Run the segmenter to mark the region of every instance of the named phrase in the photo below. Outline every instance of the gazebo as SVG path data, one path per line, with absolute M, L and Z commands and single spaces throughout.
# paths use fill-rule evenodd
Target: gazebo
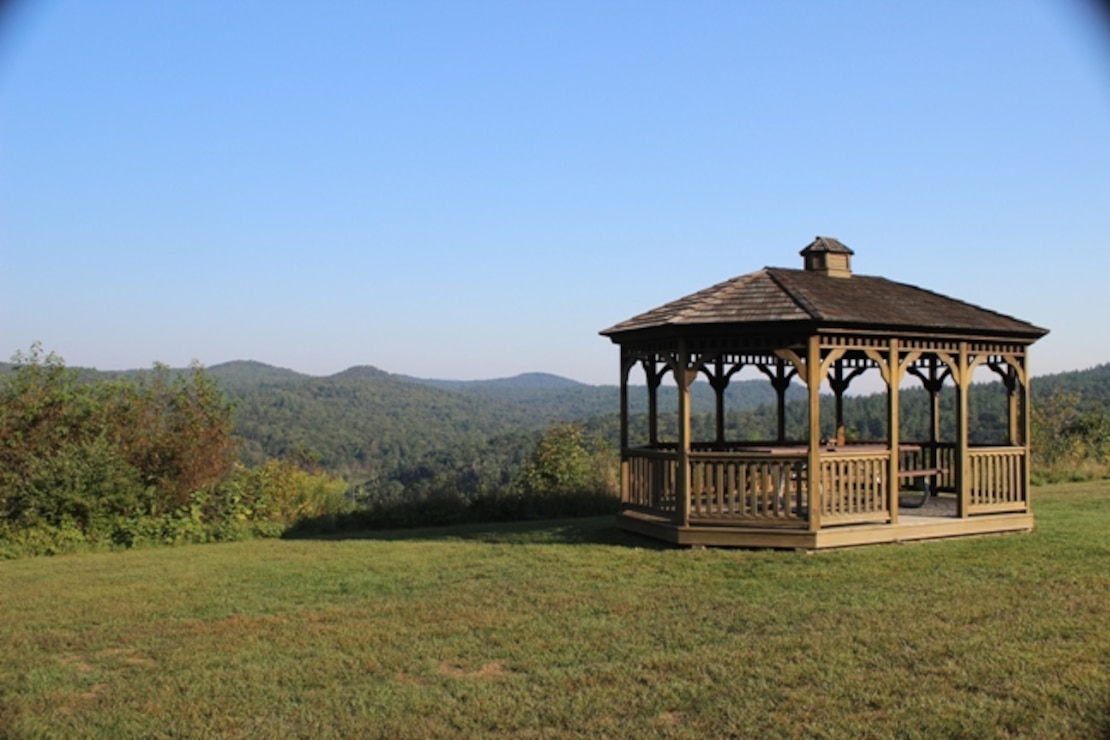
M 1027 530 L 1034 526 L 1029 497 L 1030 390 L 1029 346 L 1048 331 L 1032 324 L 907 284 L 851 273 L 852 251 L 834 238 L 818 237 L 801 252 L 805 269 L 767 268 L 726 281 L 634 317 L 601 332 L 620 347 L 621 507 L 617 522 L 624 529 L 677 544 L 810 549 Z M 777 397 L 777 429 L 768 440 L 730 439 L 726 436 L 726 389 L 744 368 L 754 368 L 768 379 Z M 870 370 L 880 375 L 887 394 L 886 439 L 848 440 L 844 426 L 844 395 L 853 379 Z M 969 392 L 976 369 L 989 368 L 1000 380 L 1007 398 L 1006 439 L 992 445 L 973 444 L 969 432 Z M 900 386 L 919 381 L 930 401 L 928 432 L 906 440 L 900 432 Z M 691 387 L 699 377 L 706 379 L 716 398 L 716 425 L 711 439 L 692 439 Z M 647 390 L 646 444 L 630 445 L 630 375 L 640 366 Z M 659 389 L 669 375 L 677 393 L 677 440 L 661 441 Z M 804 433 L 787 435 L 787 392 L 793 382 L 804 386 L 808 400 Z M 955 397 L 954 418 L 942 427 L 941 393 L 947 383 Z M 822 436 L 822 385 L 834 423 Z M 956 430 L 945 439 L 941 428 Z

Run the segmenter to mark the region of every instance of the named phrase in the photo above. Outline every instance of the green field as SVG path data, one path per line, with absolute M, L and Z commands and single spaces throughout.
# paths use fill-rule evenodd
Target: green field
M 1110 732 L 1110 481 L 1037 488 L 1035 533 L 818 553 L 659 549 L 614 531 L 611 518 L 417 531 L 339 540 L 263 541 L 0 562 L 0 736 L 313 736 L 792 736 L 1037 736 L 1106 737 Z

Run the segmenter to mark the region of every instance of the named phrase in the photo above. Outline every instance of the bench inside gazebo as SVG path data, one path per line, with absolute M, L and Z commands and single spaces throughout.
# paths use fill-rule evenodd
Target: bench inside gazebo
M 622 497 L 618 523 L 624 529 L 678 544 L 811 549 L 1028 530 L 1034 526 L 1029 497 L 1030 387 L 1028 348 L 1048 331 L 1020 320 L 906 284 L 851 273 L 852 251 L 835 239 L 820 236 L 803 250 L 804 269 L 767 268 L 724 282 L 629 319 L 600 333 L 620 346 Z M 726 390 L 743 369 L 752 367 L 768 379 L 777 396 L 777 431 L 764 440 L 726 438 Z M 887 393 L 886 439 L 859 442 L 845 439 L 843 397 L 852 381 L 868 371 L 880 375 Z M 990 446 L 972 443 L 969 433 L 969 392 L 975 372 L 984 367 L 994 372 L 1007 397 L 1006 439 Z M 915 439 L 902 438 L 899 389 L 909 382 L 922 384 L 930 401 L 928 432 Z M 691 387 L 700 376 L 716 395 L 716 432 L 712 439 L 692 439 Z M 648 397 L 646 444 L 630 445 L 630 377 L 636 368 L 642 370 Z M 661 441 L 659 389 L 668 378 L 677 391 L 677 440 Z M 804 432 L 787 436 L 787 391 L 794 382 L 804 386 L 808 401 Z M 940 398 L 946 383 L 955 398 L 954 419 L 942 426 Z M 832 423 L 821 418 L 822 386 L 835 399 Z M 955 428 L 946 440 L 941 430 Z

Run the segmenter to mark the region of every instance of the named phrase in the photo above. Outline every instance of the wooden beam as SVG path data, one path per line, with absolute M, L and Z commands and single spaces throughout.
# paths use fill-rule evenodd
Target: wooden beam
M 689 354 L 685 340 L 680 338 L 677 366 L 672 368 L 678 391 L 678 433 L 676 495 L 677 499 L 676 513 L 677 523 L 681 528 L 689 525 L 690 492 L 690 465 L 689 456 L 691 444 L 691 426 Z
M 961 372 L 957 357 L 953 357 L 950 353 L 938 350 L 934 353 L 937 358 L 946 365 L 954 383 L 958 386 L 961 382 Z
M 809 338 L 807 356 L 807 360 L 804 366 L 807 371 L 806 378 L 809 402 L 809 411 L 808 489 L 809 507 L 808 526 L 810 533 L 820 530 L 821 493 L 820 480 L 821 474 L 820 459 L 820 386 L 822 378 L 820 336 L 814 335 Z
M 662 379 L 662 371 L 658 371 L 654 360 L 649 362 L 645 359 L 642 363 L 645 373 L 648 392 L 648 405 L 649 445 L 653 447 L 658 446 L 658 389 Z
M 900 384 L 905 378 L 907 371 L 913 368 L 913 364 L 924 354 L 920 351 L 910 351 L 902 359 L 895 358 L 894 360 L 897 371 L 897 384 Z M 891 339 L 892 345 L 898 344 L 898 339 Z
M 943 387 L 944 375 L 938 375 L 938 366 L 939 360 L 934 355 L 930 364 L 930 381 L 926 388 L 930 395 L 930 441 L 935 444 L 940 442 L 940 394 Z M 927 462 L 929 466 L 938 467 L 939 450 L 934 447 L 931 451 L 932 458 Z M 947 375 L 951 375 L 950 370 L 946 370 Z
M 620 448 L 623 453 L 629 446 L 629 378 L 631 370 L 636 365 L 636 359 L 622 347 L 620 374 Z
M 836 348 L 829 351 L 825 357 L 820 362 L 820 373 L 822 377 L 828 376 L 832 368 L 847 352 L 847 348 Z
M 777 441 L 781 444 L 786 442 L 785 427 L 785 395 L 793 377 L 798 375 L 797 364 L 787 373 L 785 369 L 786 360 L 782 357 L 777 357 L 774 372 L 762 363 L 755 366 L 766 375 L 770 380 L 773 388 L 776 392 L 777 406 Z M 799 358 L 799 362 L 804 369 L 804 365 Z M 798 357 L 791 352 L 789 353 L 796 358 Z M 803 374 L 802 379 L 806 379 Z
M 794 367 L 800 377 L 807 378 L 806 361 L 797 355 L 797 353 L 787 347 L 786 349 L 775 349 L 774 354 L 781 359 L 790 362 Z
M 969 516 L 971 485 L 970 467 L 969 416 L 969 389 L 972 372 L 968 341 L 959 342 L 958 371 L 953 373 L 957 380 L 957 439 L 956 462 L 956 481 L 958 496 L 958 516 L 965 519 Z
M 891 367 L 888 358 L 885 358 L 878 350 L 871 348 L 865 348 L 863 351 L 871 360 L 875 362 L 885 382 L 891 384 Z
M 724 371 L 724 359 L 719 353 L 714 360 L 714 367 L 712 373 L 707 370 L 710 385 L 715 393 L 715 403 L 716 441 L 718 445 L 723 445 L 725 440 L 725 427 L 724 420 L 725 412 L 724 393 L 729 381 L 730 376 Z
M 1032 377 L 1029 364 L 1029 355 L 1028 350 L 1023 357 L 1023 365 L 1022 370 L 1025 380 L 1021 385 L 1021 394 L 1022 398 L 1021 407 L 1021 425 L 1023 433 L 1022 445 L 1025 449 L 1025 455 L 1022 456 L 1024 493 L 1024 499 L 1026 503 L 1026 512 L 1031 512 L 1031 475 L 1032 453 L 1031 422 L 1032 411 L 1031 404 L 1031 387 Z
M 838 444 L 843 444 L 844 440 L 840 437 L 844 426 L 843 415 L 843 400 L 844 394 L 849 387 L 852 380 L 866 371 L 867 367 L 855 367 L 845 376 L 842 358 L 838 359 L 826 376 L 828 382 L 835 395 L 835 424 Z
M 899 456 L 900 422 L 899 382 L 903 371 L 899 358 L 899 341 L 893 337 L 890 341 L 889 356 L 889 363 L 892 380 L 888 387 L 888 433 L 890 449 L 888 480 L 888 503 L 891 524 L 897 524 L 898 520 L 899 475 L 900 461 Z

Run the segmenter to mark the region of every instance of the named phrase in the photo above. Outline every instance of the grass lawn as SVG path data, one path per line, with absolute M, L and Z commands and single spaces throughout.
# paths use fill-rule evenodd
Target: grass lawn
M 1110 481 L 1035 489 L 1035 533 L 801 554 L 790 552 L 662 549 L 614 531 L 611 518 L 413 531 L 331 540 L 264 541 L 0 562 L 0 736 L 389 736 L 771 736 L 844 737 L 1036 736 L 1105 737 L 1110 735 Z

